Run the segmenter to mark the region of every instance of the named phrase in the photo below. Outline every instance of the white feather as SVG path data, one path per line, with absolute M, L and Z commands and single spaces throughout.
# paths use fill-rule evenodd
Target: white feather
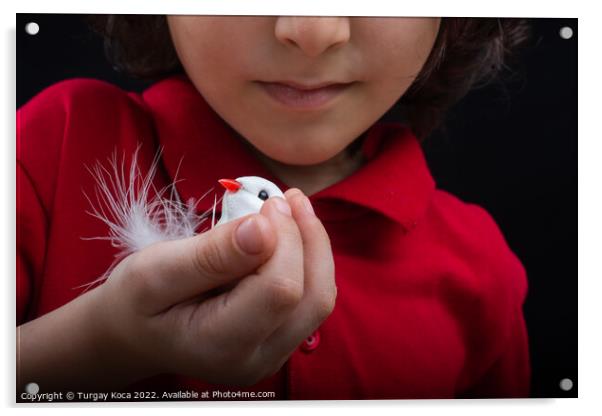
M 97 218 L 107 225 L 109 230 L 108 236 L 83 238 L 89 240 L 106 240 L 119 250 L 113 263 L 107 272 L 98 279 L 84 286 L 90 286 L 106 279 L 119 261 L 130 254 L 156 243 L 195 236 L 200 225 L 208 219 L 209 214 L 215 215 L 215 206 L 199 216 L 195 211 L 198 200 L 191 199 L 186 203 L 182 202 L 175 187 L 177 178 L 169 185 L 157 191 L 153 182 L 162 151 L 157 152 L 147 174 L 143 176 L 138 164 L 139 146 L 132 158 L 130 166 L 126 169 L 124 156 L 119 163 L 115 153 L 108 160 L 108 168 L 98 162 L 93 169 L 88 169 L 96 184 L 95 195 L 97 199 L 93 202 L 84 191 L 84 195 L 92 208 L 88 213 Z M 206 196 L 213 189 L 209 189 L 199 200 Z

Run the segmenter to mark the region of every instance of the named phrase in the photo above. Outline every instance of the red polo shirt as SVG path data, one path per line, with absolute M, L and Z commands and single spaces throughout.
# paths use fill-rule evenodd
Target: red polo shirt
M 310 197 L 316 212 L 332 238 L 338 295 L 334 311 L 318 330 L 299 347 L 279 373 L 250 388 L 214 386 L 175 375 L 160 375 L 133 387 L 165 391 L 191 390 L 270 391 L 279 399 L 430 398 L 475 397 L 527 397 L 530 374 L 527 337 L 522 311 L 527 285 L 523 267 L 507 246 L 496 224 L 484 210 L 436 189 L 419 145 L 408 129 L 396 124 L 375 125 L 368 131 L 363 149 L 368 162 L 352 176 Z M 82 191 L 93 193 L 94 183 L 86 168 L 113 155 L 130 155 L 141 144 L 140 165 L 146 172 L 159 146 L 164 150 L 155 184 L 160 188 L 171 182 L 180 164 L 177 189 L 183 200 L 200 197 L 222 177 L 263 176 L 287 188 L 257 161 L 229 127 L 211 109 L 183 75 L 160 81 L 142 94 L 127 93 L 107 83 L 81 79 L 58 83 L 36 96 L 17 112 L 17 247 L 17 323 L 30 321 L 72 300 L 80 293 L 73 288 L 98 278 L 112 262 L 115 251 L 107 241 L 85 240 L 81 237 L 108 235 L 105 225 L 85 212 L 90 209 Z M 205 211 L 214 200 L 211 195 L 198 206 Z

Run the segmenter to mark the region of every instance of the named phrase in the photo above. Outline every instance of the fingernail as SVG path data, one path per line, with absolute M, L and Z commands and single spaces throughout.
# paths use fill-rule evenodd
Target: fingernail
M 309 199 L 305 196 L 303 196 L 303 205 L 306 211 L 311 215 L 315 215 L 315 213 L 311 203 Z
M 240 248 L 248 254 L 259 254 L 263 249 L 263 238 L 258 224 L 255 218 L 251 217 L 242 222 L 238 227 L 235 233 L 237 242 Z
M 277 197 L 274 198 L 274 203 L 276 207 L 276 209 L 282 213 L 283 214 L 289 216 L 291 216 L 291 210 L 289 205 L 284 199 Z

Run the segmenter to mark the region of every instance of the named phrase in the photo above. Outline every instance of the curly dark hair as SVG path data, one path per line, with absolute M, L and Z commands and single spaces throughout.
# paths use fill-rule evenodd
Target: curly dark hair
M 415 134 L 422 140 L 440 125 L 448 108 L 458 101 L 475 85 L 483 85 L 498 77 L 521 45 L 529 38 L 529 27 L 526 19 L 510 18 L 442 18 L 438 35 L 429 57 L 415 81 L 397 104 Z M 95 15 L 86 17 L 90 26 L 104 37 L 105 52 L 115 69 L 135 78 L 153 80 L 183 71 L 169 33 L 166 16 L 162 15 Z

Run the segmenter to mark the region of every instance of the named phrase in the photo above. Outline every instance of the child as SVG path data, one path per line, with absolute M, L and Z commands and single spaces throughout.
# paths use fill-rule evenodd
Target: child
M 512 19 L 153 16 L 112 16 L 99 18 L 116 63 L 130 73 L 163 78 L 141 94 L 129 93 L 102 82 L 82 79 L 62 82 L 45 90 L 18 111 L 18 271 L 17 275 L 18 359 L 18 391 L 33 381 L 44 391 L 133 391 L 137 398 L 175 398 L 164 394 L 185 391 L 210 392 L 200 398 L 317 399 L 499 397 L 527 397 L 530 377 L 527 337 L 522 311 L 527 286 L 523 269 L 487 212 L 436 189 L 417 141 L 434 129 L 445 109 L 475 83 L 497 72 L 506 54 L 524 35 L 524 23 Z M 107 241 L 81 238 L 108 235 L 105 225 L 85 212 L 91 210 L 82 192 L 93 193 L 94 183 L 86 168 L 117 153 L 129 160 L 139 145 L 138 165 L 146 173 L 158 148 L 163 149 L 155 184 L 158 189 L 174 181 L 181 200 L 200 197 L 222 178 L 261 175 L 287 190 L 284 198 L 268 198 L 259 214 L 236 220 L 189 239 L 156 244 L 130 256 L 117 265 L 106 282 L 83 294 L 74 288 L 93 281 L 106 270 L 116 252 Z M 377 122 L 397 103 L 405 115 L 405 124 Z M 210 207 L 214 199 L 201 199 L 199 213 Z

